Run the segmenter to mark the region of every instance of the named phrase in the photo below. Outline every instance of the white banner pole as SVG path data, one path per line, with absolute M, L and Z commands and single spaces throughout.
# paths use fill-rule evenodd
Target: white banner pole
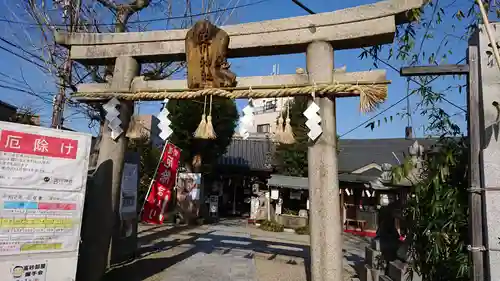
M 142 205 L 139 215 L 141 218 L 142 220 L 142 215 L 143 209 L 148 198 L 154 181 L 157 175 L 159 167 L 162 161 L 163 156 L 165 152 L 168 142 L 169 141 L 166 141 L 162 151 L 160 158 L 156 167 L 155 172 L 151 180 L 150 187 L 149 185 L 148 191 Z

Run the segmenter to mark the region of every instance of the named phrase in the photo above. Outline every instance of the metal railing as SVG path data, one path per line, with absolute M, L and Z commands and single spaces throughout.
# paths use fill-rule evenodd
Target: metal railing
M 261 114 L 268 113 L 277 112 L 278 110 L 277 106 L 261 106 L 257 107 L 254 107 L 254 114 Z

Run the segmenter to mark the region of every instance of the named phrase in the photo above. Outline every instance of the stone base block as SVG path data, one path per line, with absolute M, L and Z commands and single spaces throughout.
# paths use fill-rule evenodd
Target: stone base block
M 303 217 L 290 215 L 282 215 L 284 214 L 277 216 L 276 220 L 286 228 L 291 228 L 293 229 L 307 226 L 308 224 L 308 219 L 307 217 Z
M 408 278 L 407 267 L 408 269 L 408 264 L 398 260 L 396 260 L 389 263 L 389 267 L 388 269 L 390 278 L 395 281 L 404 281 L 409 280 Z M 414 272 L 412 281 L 422 281 L 421 277 L 415 273 Z
M 361 281 L 377 281 L 379 280 L 379 276 L 383 274 L 382 272 L 374 268 L 367 264 L 365 264 L 361 271 L 360 276 Z
M 370 244 L 371 248 L 373 248 L 375 250 L 379 251 L 381 250 L 380 241 L 379 239 L 372 239 L 371 242 L 371 246 Z
M 381 252 L 369 246 L 366 246 L 365 249 L 365 264 L 369 265 L 372 267 L 377 267 L 378 259 L 379 256 L 380 258 Z

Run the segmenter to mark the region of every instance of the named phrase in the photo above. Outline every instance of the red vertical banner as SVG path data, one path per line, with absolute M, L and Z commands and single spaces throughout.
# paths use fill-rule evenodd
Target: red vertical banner
M 171 143 L 167 143 L 160 160 L 160 163 L 156 172 L 156 176 L 153 180 L 151 185 L 150 190 L 145 202 L 142 213 L 142 221 L 153 224 L 162 224 L 164 219 L 164 214 L 169 202 L 171 198 L 172 190 L 175 184 L 180 156 L 180 149 Z

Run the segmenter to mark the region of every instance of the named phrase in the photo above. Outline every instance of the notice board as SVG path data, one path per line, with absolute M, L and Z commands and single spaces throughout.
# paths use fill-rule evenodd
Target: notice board
M 91 138 L 88 134 L 4 122 L 0 122 L 0 274 L 2 280 L 15 281 L 66 281 L 75 279 L 86 185 Z

